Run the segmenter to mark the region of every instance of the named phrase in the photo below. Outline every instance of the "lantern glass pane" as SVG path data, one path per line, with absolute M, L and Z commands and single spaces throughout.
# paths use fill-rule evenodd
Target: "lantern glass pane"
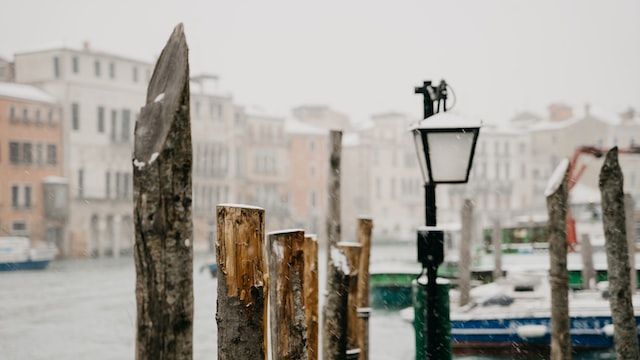
M 427 166 L 425 156 L 425 148 L 422 139 L 421 132 L 418 130 L 413 130 L 414 142 L 420 168 L 424 183 L 426 183 L 429 181 L 428 177 Z
M 427 139 L 429 150 L 429 157 L 431 166 L 432 176 L 435 183 L 442 182 L 449 182 L 466 181 L 469 168 L 469 164 L 475 136 L 474 132 L 470 131 L 466 132 L 431 132 L 427 133 Z

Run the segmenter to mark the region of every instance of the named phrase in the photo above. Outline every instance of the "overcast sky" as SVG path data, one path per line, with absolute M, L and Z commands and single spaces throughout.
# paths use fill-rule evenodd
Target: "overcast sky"
M 208 72 L 221 75 L 221 85 L 242 104 L 257 105 L 275 113 L 286 115 L 292 107 L 307 103 L 330 105 L 359 121 L 376 112 L 391 110 L 403 111 L 418 116 L 421 112 L 421 102 L 412 89 L 424 80 L 445 78 L 453 87 L 458 97 L 456 111 L 492 122 L 504 121 L 518 111 L 528 109 L 543 113 L 550 101 L 564 101 L 582 108 L 586 102 L 618 112 L 632 105 L 640 110 L 640 2 L 636 0 L 622 1 L 518 1 L 514 0 L 496 1 L 462 0 L 458 1 L 313 1 L 116 0 L 107 1 L 67 0 L 0 0 L 0 55 L 11 58 L 16 51 L 63 43 L 78 48 L 87 39 L 93 48 L 151 61 L 157 56 L 176 23 L 183 21 L 189 46 L 192 73 Z

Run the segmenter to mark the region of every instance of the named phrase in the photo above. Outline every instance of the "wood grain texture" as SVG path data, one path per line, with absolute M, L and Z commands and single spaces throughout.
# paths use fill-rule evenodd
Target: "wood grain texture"
M 264 257 L 263 243 L 265 222 L 263 209 L 238 205 L 217 205 L 217 224 L 216 257 L 218 267 L 217 310 L 216 314 L 218 342 L 218 360 L 267 359 L 267 307 L 268 285 L 267 264 Z
M 136 302 L 137 306 L 136 341 L 136 359 L 167 360 L 192 358 L 193 299 L 192 280 L 192 219 L 191 214 L 192 190 L 191 177 L 192 155 L 189 105 L 189 77 L 188 50 L 181 23 L 174 30 L 158 60 L 148 87 L 146 104 L 142 109 L 135 128 L 133 163 L 135 239 L 134 254 L 136 269 Z M 163 101 L 153 101 L 160 94 L 165 94 Z
M 347 349 L 352 351 L 359 348 L 358 342 L 359 340 L 359 332 L 360 328 L 359 324 L 360 320 L 358 316 L 358 290 L 359 266 L 362 247 L 361 243 L 351 242 L 339 242 L 337 245 L 338 249 L 346 256 L 347 262 L 349 269 L 349 282 L 347 308 Z
M 572 358 L 572 351 L 570 333 L 570 325 L 568 301 L 567 243 L 566 226 L 568 187 L 567 188 L 568 172 L 566 170 L 561 183 L 546 199 L 548 215 L 548 233 L 550 262 L 549 279 L 551 287 L 551 360 L 568 360 Z
M 639 359 L 638 342 L 636 325 L 631 297 L 629 258 L 626 234 L 623 183 L 623 175 L 618 162 L 618 149 L 614 146 L 607 154 L 599 176 L 599 184 L 601 195 L 601 201 L 603 213 L 603 222 L 607 259 L 610 301 L 611 313 L 614 326 L 614 340 L 617 359 Z
M 307 338 L 308 360 L 318 360 L 319 313 L 318 296 L 318 242 L 315 235 L 306 234 L 304 242 L 304 279 L 303 283 L 304 301 L 305 314 L 307 330 Z
M 358 329 L 357 333 L 358 339 L 357 343 L 360 350 L 359 360 L 368 360 L 369 356 L 368 348 L 369 340 L 369 316 L 370 312 L 369 305 L 369 270 L 371 246 L 371 237 L 373 226 L 373 219 L 360 217 L 357 222 L 357 238 L 359 243 L 362 247 L 359 261 L 358 278 L 357 299 L 356 304 L 358 308 L 359 317 L 358 322 Z
M 288 230 L 268 234 L 269 253 L 270 303 L 271 342 L 272 360 L 308 360 L 307 339 L 307 323 L 304 302 L 303 284 L 304 280 L 304 230 Z

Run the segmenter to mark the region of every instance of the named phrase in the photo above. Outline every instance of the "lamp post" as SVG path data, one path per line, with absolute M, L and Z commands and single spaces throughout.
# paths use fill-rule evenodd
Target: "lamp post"
M 472 164 L 475 148 L 481 125 L 479 121 L 471 121 L 447 112 L 448 86 L 444 80 L 437 86 L 433 86 L 430 81 L 425 81 L 422 87 L 415 87 L 415 93 L 424 95 L 424 119 L 410 129 L 413 134 L 421 171 L 425 185 L 425 219 L 426 227 L 419 230 L 417 242 L 418 260 L 422 265 L 422 272 L 418 279 L 418 285 L 423 285 L 426 276 L 427 303 L 426 308 L 426 348 L 422 350 L 426 359 L 443 359 L 449 351 L 451 344 L 445 343 L 446 335 L 443 330 L 445 325 L 442 320 L 445 314 L 438 314 L 437 297 L 437 271 L 444 259 L 444 233 L 436 227 L 436 184 L 459 184 L 467 182 Z

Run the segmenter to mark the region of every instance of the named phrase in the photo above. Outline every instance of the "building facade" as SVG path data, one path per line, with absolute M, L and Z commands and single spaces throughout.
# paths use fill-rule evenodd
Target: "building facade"
M 131 252 L 133 241 L 132 201 L 132 168 L 131 161 L 134 125 L 140 109 L 145 102 L 146 88 L 151 72 L 151 67 L 149 63 L 91 50 L 87 44 L 82 50 L 60 48 L 15 54 L 15 77 L 17 82 L 34 85 L 53 95 L 58 101 L 62 110 L 63 140 L 65 146 L 63 154 L 64 164 L 70 187 L 70 215 L 68 236 L 63 247 L 63 252 L 75 256 L 117 256 L 122 252 Z
M 33 246 L 54 245 L 62 249 L 67 217 L 67 188 L 66 181 L 63 177 L 63 159 L 62 126 L 60 109 L 55 98 L 41 90 L 29 85 L 0 82 L 0 236 L 25 236 L 31 238 Z

